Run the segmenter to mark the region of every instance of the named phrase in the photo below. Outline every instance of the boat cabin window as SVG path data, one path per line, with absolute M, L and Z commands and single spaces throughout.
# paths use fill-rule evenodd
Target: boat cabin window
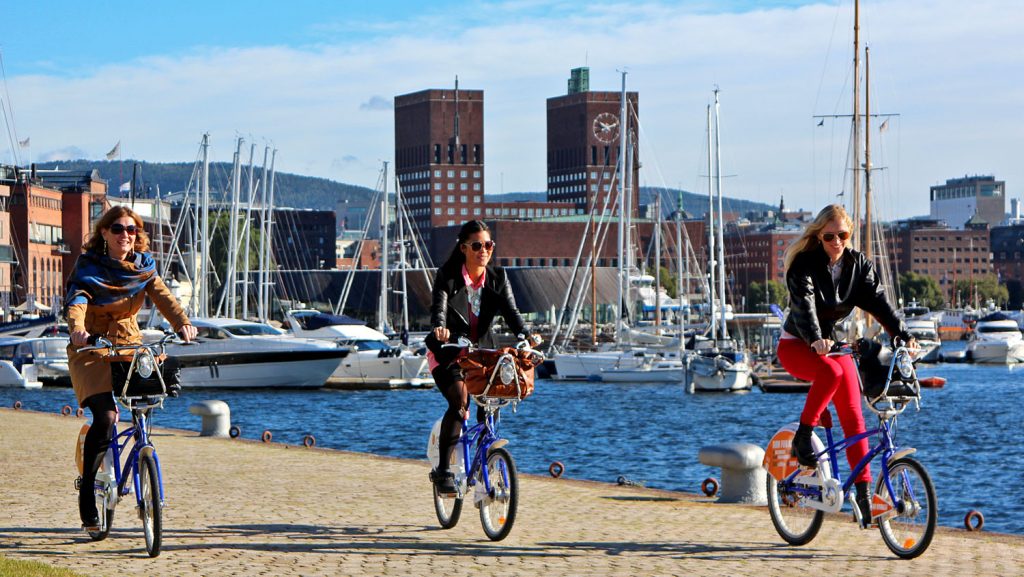
M 1018 332 L 1021 330 L 1017 327 L 1011 326 L 1004 326 L 997 325 L 993 326 L 980 326 L 976 328 L 979 333 L 1009 333 Z
M 207 327 L 199 326 L 197 329 L 197 338 L 203 338 L 213 340 L 219 340 L 228 338 L 226 333 L 217 327 Z
M 46 339 L 33 342 L 33 349 L 34 353 L 37 358 L 67 358 L 66 343 L 63 339 Z
M 284 333 L 268 325 L 260 324 L 247 324 L 245 325 L 235 325 L 223 327 L 229 334 L 237 336 L 261 336 L 265 335 L 278 336 Z
M 0 345 L 0 359 L 10 360 L 14 358 L 17 344 L 10 344 L 6 345 Z
M 365 340 L 358 341 L 352 341 L 345 344 L 358 350 L 388 350 L 392 347 L 383 341 Z

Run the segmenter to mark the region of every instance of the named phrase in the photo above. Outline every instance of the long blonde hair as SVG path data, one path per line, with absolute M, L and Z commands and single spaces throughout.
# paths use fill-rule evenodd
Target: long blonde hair
M 802 236 L 787 248 L 784 258 L 785 269 L 788 270 L 793 261 L 799 253 L 805 252 L 821 246 L 819 236 L 822 230 L 833 220 L 840 220 L 854 233 L 852 220 L 842 205 L 833 204 L 827 206 L 820 211 L 812 223 L 810 223 L 804 231 Z M 849 246 L 850 239 L 844 241 L 844 246 Z
M 140 216 L 129 208 L 119 205 L 111 208 L 95 223 L 92 233 L 83 246 L 83 250 L 104 253 L 104 240 L 101 233 L 105 229 L 109 229 L 112 224 L 124 216 L 129 216 L 136 222 L 137 232 L 133 248 L 134 252 L 147 252 L 149 245 L 149 239 L 143 228 L 143 222 Z

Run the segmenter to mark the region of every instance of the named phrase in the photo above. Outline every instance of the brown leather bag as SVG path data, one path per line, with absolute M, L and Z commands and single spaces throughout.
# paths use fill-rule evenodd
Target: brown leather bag
M 467 388 L 470 395 L 485 395 L 489 397 L 516 398 L 524 399 L 534 391 L 534 367 L 541 359 L 530 352 L 509 347 L 496 350 L 485 349 L 472 351 L 456 360 L 463 371 Z M 501 374 L 502 359 L 508 354 L 514 365 L 514 378 L 507 384 L 502 381 Z

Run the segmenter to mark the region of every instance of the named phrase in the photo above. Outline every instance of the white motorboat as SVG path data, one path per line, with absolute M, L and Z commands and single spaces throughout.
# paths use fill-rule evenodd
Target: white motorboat
M 1016 321 L 1003 313 L 997 312 L 988 315 L 978 320 L 968 341 L 966 352 L 968 359 L 977 363 L 1004 364 L 1012 364 L 1024 362 L 1024 338 Z
M 673 359 L 679 360 L 678 348 L 660 350 L 652 348 L 635 348 L 623 350 L 617 349 L 603 351 L 585 352 L 562 352 L 547 357 L 553 362 L 556 372 L 550 376 L 555 380 L 594 380 L 603 379 L 604 373 L 614 370 L 622 371 L 638 369 L 651 363 L 668 359 Z
M 176 357 L 181 366 L 181 380 L 183 388 L 317 388 L 323 386 L 349 351 L 333 343 L 290 337 L 285 333 L 266 324 L 226 318 L 194 318 L 190 321 L 199 330 L 195 344 L 169 344 L 166 351 L 169 356 Z
M 728 344 L 719 348 L 707 347 L 692 353 L 686 357 L 686 379 L 684 384 L 689 392 L 726 392 L 745 391 L 753 388 L 752 370 L 747 354 Z
M 638 383 L 680 383 L 684 381 L 685 366 L 679 359 L 666 359 L 655 362 L 647 362 L 634 368 L 626 368 L 614 367 L 600 372 L 600 379 L 605 382 Z
M 30 363 L 26 364 L 16 361 L 17 350 L 27 340 L 19 337 L 5 337 L 0 340 L 0 388 L 16 388 L 37 389 L 42 387 L 42 382 L 37 378 L 35 365 Z
M 391 387 L 406 386 L 430 386 L 434 382 L 428 371 L 426 357 L 389 344 L 386 335 L 351 317 L 321 313 L 315 310 L 288 310 L 287 317 L 292 334 L 299 337 L 340 344 L 349 348 L 351 352 L 336 368 L 330 378 L 332 383 L 349 384 L 379 384 Z

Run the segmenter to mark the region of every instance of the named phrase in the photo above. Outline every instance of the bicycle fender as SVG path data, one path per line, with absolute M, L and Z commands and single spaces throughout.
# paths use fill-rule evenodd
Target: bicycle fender
M 510 442 L 506 439 L 498 439 L 487 448 L 487 452 L 488 456 L 493 450 L 499 449 L 506 446 Z
M 905 448 L 898 451 L 894 452 L 892 456 L 888 459 L 887 463 L 891 466 L 894 462 L 901 458 L 908 456 L 914 453 L 918 450 L 915 448 Z

